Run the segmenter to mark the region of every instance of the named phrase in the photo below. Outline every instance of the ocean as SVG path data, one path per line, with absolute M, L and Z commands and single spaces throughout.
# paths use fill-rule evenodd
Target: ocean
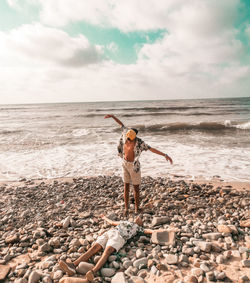
M 199 178 L 205 179 L 220 178 L 226 181 L 250 181 L 250 98 L 233 98 L 229 99 L 211 99 L 148 101 L 75 103 L 36 104 L 18 105 L 0 105 L 0 181 L 43 178 L 72 177 L 82 177 L 102 175 L 121 175 L 121 160 L 117 155 L 117 146 L 121 132 L 120 128 L 112 118 L 104 119 L 105 114 L 114 114 L 128 127 L 133 127 L 139 130 L 138 136 L 151 146 L 167 154 L 172 157 L 174 164 L 170 165 L 164 158 L 149 151 L 143 152 L 140 158 L 143 176 L 162 177 L 180 176 L 188 179 Z

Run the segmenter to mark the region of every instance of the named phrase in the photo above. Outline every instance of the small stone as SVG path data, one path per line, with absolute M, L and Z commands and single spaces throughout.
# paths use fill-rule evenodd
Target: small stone
M 202 263 L 201 265 L 200 263 L 200 269 L 201 269 L 205 272 L 209 272 L 210 270 L 210 269 L 206 264 Z
M 188 276 L 184 278 L 184 282 L 189 283 L 198 283 L 198 279 L 194 276 Z
M 245 247 L 239 247 L 239 252 L 242 254 L 249 251 L 249 249 Z
M 213 232 L 215 233 L 211 233 L 203 234 L 202 236 L 204 239 L 217 240 L 221 237 L 222 237 L 222 234 L 220 233 Z
M 123 263 L 123 266 L 125 269 L 129 269 L 127 268 L 133 265 L 132 261 L 128 260 L 125 260 Z
M 127 283 L 127 281 L 123 272 L 118 272 L 118 274 L 117 272 L 113 278 L 112 277 L 111 283 Z
M 29 276 L 28 281 L 28 283 L 35 283 L 39 282 L 41 275 L 36 271 L 32 271 Z
M 177 264 L 178 262 L 178 256 L 173 254 L 164 254 L 165 260 L 166 263 L 171 265 L 173 264 Z
M 39 251 L 43 252 L 47 252 L 51 251 L 51 246 L 47 243 L 43 244 L 43 245 L 39 247 Z
M 65 228 L 65 229 L 69 227 L 70 223 L 70 216 L 66 217 L 62 222 L 63 228 Z
M 239 278 L 239 283 L 242 283 L 250 281 L 249 280 L 248 276 L 246 275 L 244 275 Z
M 59 237 L 53 237 L 55 238 L 51 238 L 48 243 L 50 246 L 57 248 L 61 246 L 61 245 Z
M 132 276 L 130 280 L 131 283 L 146 283 L 146 282 L 143 278 L 136 276 Z
M 2 265 L 0 265 L 0 281 L 5 279 L 5 278 L 9 272 L 10 270 L 10 266 Z
M 250 259 L 246 259 L 244 260 L 241 261 L 243 267 L 250 267 Z
M 214 272 L 212 271 L 206 273 L 206 278 L 208 282 L 211 281 L 213 281 L 215 277 Z
M 108 261 L 111 262 L 115 261 L 117 258 L 117 256 L 115 255 L 111 255 L 110 257 L 109 255 Z
M 240 221 L 240 226 L 242 227 L 246 227 L 250 228 L 250 219 L 246 219 L 248 220 Z
M 226 278 L 226 276 L 225 272 L 221 272 L 217 274 L 216 277 L 217 280 L 222 280 Z
M 241 255 L 239 251 L 237 250 L 232 250 L 231 252 L 233 257 L 238 258 L 240 259 L 241 257 Z
M 16 283 L 28 283 L 27 279 L 25 278 L 19 278 L 21 279 L 17 279 L 13 282 Z
M 17 242 L 19 239 L 20 238 L 16 235 L 10 235 L 12 236 L 8 236 L 5 240 L 5 243 L 8 244 Z
M 94 265 L 90 263 L 86 262 L 80 262 L 80 263 L 76 269 L 78 273 L 85 275 L 86 273 L 94 267 Z
M 145 256 L 144 258 L 141 258 L 134 261 L 133 266 L 139 269 L 139 267 L 145 266 L 146 268 L 148 260 Z
M 152 226 L 155 226 L 167 223 L 170 221 L 168 217 L 153 217 L 152 224 Z
M 101 275 L 104 277 L 112 277 L 116 272 L 116 270 L 112 268 L 102 268 L 101 271 Z
M 74 239 L 70 242 L 70 246 L 75 247 L 80 247 L 81 245 L 80 241 L 78 240 L 80 239 Z
M 53 280 L 60 280 L 63 276 L 63 271 L 59 270 L 55 271 L 57 272 L 54 272 L 53 276 Z
M 231 233 L 232 231 L 232 230 L 229 226 L 225 225 L 218 225 L 217 228 L 218 232 L 223 233 Z
M 192 271 L 191 272 L 194 276 L 198 277 L 203 275 L 204 273 L 204 271 L 202 269 L 198 268 L 194 268 L 190 270 Z
M 194 241 L 194 244 L 199 247 L 202 251 L 206 252 L 210 252 L 212 246 L 211 243 L 203 241 Z
M 52 283 L 52 279 L 48 276 L 44 276 L 46 277 L 43 277 L 42 282 L 45 283 Z
M 120 268 L 120 264 L 116 261 L 112 261 L 112 264 L 115 269 L 119 269 Z
M 224 258 L 223 255 L 220 255 L 216 257 L 216 261 L 218 264 L 222 264 L 224 262 Z
M 136 252 L 136 258 L 140 258 L 145 257 L 145 252 L 140 249 L 137 249 Z
M 224 250 L 223 255 L 225 259 L 230 259 L 232 255 L 232 252 L 230 251 L 225 251 Z

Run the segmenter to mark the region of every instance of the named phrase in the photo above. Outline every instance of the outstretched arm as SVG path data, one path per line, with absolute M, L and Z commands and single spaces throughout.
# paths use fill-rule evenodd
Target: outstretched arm
M 115 226 L 119 225 L 119 221 L 114 221 L 108 218 L 102 214 L 103 215 L 100 215 L 101 218 L 106 221 L 110 224 L 114 226 Z
M 144 234 L 152 234 L 154 232 L 162 232 L 167 230 L 165 229 L 160 229 L 156 230 L 148 229 L 144 229 Z
M 114 115 L 109 114 L 104 117 L 105 119 L 108 118 L 112 118 L 122 127 L 124 127 L 124 124 Z
M 173 163 L 173 162 L 171 158 L 172 157 L 170 157 L 166 154 L 165 154 L 160 151 L 156 149 L 151 147 L 149 150 L 154 153 L 165 157 L 167 161 L 169 161 L 172 165 Z

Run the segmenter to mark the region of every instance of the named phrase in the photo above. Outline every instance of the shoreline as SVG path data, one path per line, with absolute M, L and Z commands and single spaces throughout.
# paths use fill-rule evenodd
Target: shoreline
M 250 229 L 249 218 L 250 183 L 234 183 L 217 181 L 193 180 L 143 177 L 141 187 L 141 206 L 143 210 L 141 214 L 144 224 L 144 228 L 155 229 L 161 228 L 166 229 L 175 228 L 175 243 L 163 245 L 152 243 L 149 237 L 144 238 L 136 237 L 122 248 L 121 254 L 125 254 L 128 266 L 122 258 L 116 257 L 105 267 L 116 274 L 121 272 L 126 280 L 137 276 L 143 283 L 160 282 L 187 282 L 192 277 L 195 282 L 209 282 L 209 277 L 226 282 L 246 282 L 250 278 L 249 261 L 250 239 L 249 235 Z M 115 220 L 123 220 L 123 183 L 120 176 L 98 176 L 94 177 L 63 178 L 28 180 L 0 184 L 0 272 L 2 267 L 9 268 L 4 278 L 10 282 L 21 279 L 30 279 L 31 271 L 36 273 L 47 282 L 57 282 L 65 275 L 58 267 L 58 260 L 67 258 L 74 260 L 91 245 L 101 231 L 105 231 L 111 227 L 97 217 L 102 213 Z M 134 221 L 132 190 L 129 220 Z M 105 279 L 105 276 L 98 276 L 100 282 L 110 282 L 112 276 Z M 136 260 L 143 260 L 143 268 L 136 267 Z M 84 276 L 78 273 L 79 278 Z
M 250 190 L 250 180 L 248 181 L 233 181 L 223 180 L 219 178 L 214 178 L 208 179 L 196 177 L 194 178 L 188 178 L 184 176 L 182 176 L 174 175 L 176 176 L 160 177 L 142 176 L 142 179 L 149 178 L 156 180 L 160 178 L 175 181 L 173 182 L 184 181 L 189 184 L 193 183 L 200 184 L 198 185 L 206 184 L 214 186 L 229 187 L 231 186 L 233 189 L 240 190 L 244 190 L 244 189 L 248 191 Z M 63 177 L 47 178 L 43 178 L 25 179 L 25 178 L 18 180 L 12 180 L 0 181 L 0 186 L 6 185 L 9 186 L 18 186 L 27 183 L 31 185 L 35 184 L 36 185 L 43 183 L 47 184 L 51 184 L 56 181 L 57 182 L 72 182 L 76 179 L 84 179 L 88 180 L 89 179 L 93 179 L 101 177 L 111 177 L 111 175 L 97 175 L 98 176 L 90 176 L 68 177 Z M 112 175 L 118 178 L 122 177 L 119 175 Z

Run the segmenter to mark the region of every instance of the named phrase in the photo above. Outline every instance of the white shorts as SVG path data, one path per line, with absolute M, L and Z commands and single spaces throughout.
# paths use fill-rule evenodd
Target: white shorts
M 117 229 L 113 229 L 109 230 L 97 238 L 96 244 L 97 243 L 101 245 L 104 250 L 106 248 L 104 247 L 110 246 L 114 248 L 117 252 L 123 247 L 126 242 Z
M 125 160 L 124 159 L 122 164 L 123 172 L 123 182 L 126 183 L 132 183 L 134 185 L 140 185 L 141 183 L 141 171 L 137 172 L 134 171 L 134 167 L 133 162 L 129 162 Z

